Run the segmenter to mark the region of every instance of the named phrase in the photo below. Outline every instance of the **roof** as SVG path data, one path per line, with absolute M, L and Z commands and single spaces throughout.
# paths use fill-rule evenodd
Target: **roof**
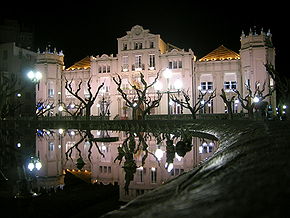
M 205 56 L 198 60 L 201 61 L 216 61 L 225 60 L 240 59 L 240 55 L 237 53 L 229 49 L 222 45 L 220 46 Z
M 86 69 L 90 68 L 90 57 L 88 56 L 79 61 L 74 64 L 65 70 L 73 70 Z

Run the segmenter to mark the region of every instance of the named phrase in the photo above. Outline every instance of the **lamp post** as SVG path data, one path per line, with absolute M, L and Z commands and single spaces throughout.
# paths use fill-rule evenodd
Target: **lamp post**
M 42 78 L 42 73 L 39 71 L 33 72 L 35 71 L 29 71 L 27 75 L 27 77 L 31 80 L 34 85 L 38 85 L 37 86 L 39 92 L 39 83 Z M 36 97 L 36 90 L 34 90 L 34 100 L 33 104 L 35 105 Z
M 167 93 L 167 113 L 168 115 L 171 114 L 170 107 L 171 103 L 170 102 L 170 94 L 173 93 L 179 93 L 182 88 L 183 84 L 181 80 L 180 79 L 176 79 L 174 83 L 174 89 L 178 91 L 170 91 L 170 82 L 169 80 L 172 76 L 172 71 L 170 69 L 166 68 L 163 72 L 163 75 L 165 79 L 166 77 L 167 90 L 162 93 Z M 157 81 L 154 86 L 155 90 L 159 93 L 161 93 L 162 87 L 163 89 L 163 84 L 159 81 Z
M 169 84 L 169 80 L 172 76 L 172 71 L 170 69 L 166 68 L 163 72 L 163 75 L 165 79 L 166 77 L 167 85 L 166 83 L 167 87 L 167 106 L 168 110 L 167 110 L 168 112 L 168 116 L 170 113 L 170 108 L 169 99 L 170 101 L 169 94 L 170 87 Z

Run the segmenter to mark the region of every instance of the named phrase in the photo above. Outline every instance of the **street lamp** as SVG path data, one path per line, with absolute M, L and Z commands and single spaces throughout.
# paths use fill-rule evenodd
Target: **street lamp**
M 34 83 L 39 83 L 39 82 L 42 78 L 42 73 L 38 71 L 34 72 L 35 71 L 29 71 L 27 75 L 30 80 Z
M 176 90 L 180 90 L 182 88 L 183 84 L 181 80 L 179 79 L 177 79 L 174 83 L 174 87 Z

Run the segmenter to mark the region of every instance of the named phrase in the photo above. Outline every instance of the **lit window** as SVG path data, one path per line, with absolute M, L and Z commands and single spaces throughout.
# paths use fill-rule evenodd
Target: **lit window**
M 151 183 L 156 183 L 157 181 L 157 169 L 153 167 L 151 169 Z
M 154 54 L 150 54 L 149 57 L 149 67 L 151 68 L 155 68 L 155 55 Z
M 206 90 L 207 88 L 207 83 L 205 82 L 201 82 L 201 87 L 200 85 L 201 89 L 202 90 Z
M 225 81 L 224 84 L 224 89 L 227 90 L 233 90 L 237 88 L 237 82 L 235 81 Z
M 208 90 L 212 90 L 213 88 L 213 82 L 207 82 L 207 88 Z
M 49 142 L 48 145 L 48 151 L 52 152 L 53 150 L 54 152 L 54 144 L 51 142 Z
M 48 97 L 53 97 L 54 95 L 54 89 L 50 88 L 48 88 Z
M 142 62 L 141 64 L 142 58 L 142 56 L 140 55 L 136 55 L 135 58 L 135 67 L 137 68 L 141 68 L 142 66 Z

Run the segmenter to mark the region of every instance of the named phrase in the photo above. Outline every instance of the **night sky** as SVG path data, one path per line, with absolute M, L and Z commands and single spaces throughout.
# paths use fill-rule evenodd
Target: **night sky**
M 263 26 L 265 32 L 270 28 L 276 50 L 276 68 L 286 74 L 286 51 L 289 44 L 287 34 L 283 25 L 287 24 L 286 18 L 290 12 L 286 12 L 287 5 L 276 5 L 272 3 L 252 1 L 233 1 L 226 3 L 213 4 L 209 2 L 199 3 L 192 1 L 181 1 L 167 1 L 162 3 L 158 1 L 137 1 L 133 2 L 123 1 L 107 1 L 108 3 L 102 4 L 98 1 L 91 2 L 87 1 L 77 2 L 70 1 L 70 5 L 49 1 L 36 8 L 31 8 L 27 4 L 19 5 L 12 10 L 10 6 L 1 7 L 1 17 L 16 18 L 33 27 L 35 32 L 35 47 L 43 50 L 48 44 L 64 52 L 66 67 L 89 55 L 117 54 L 117 38 L 123 36 L 135 25 L 140 25 L 154 34 L 160 34 L 163 40 L 185 50 L 192 49 L 199 59 L 222 44 L 230 49 L 239 52 L 241 31 L 245 30 L 246 35 L 255 25 L 258 33 Z

